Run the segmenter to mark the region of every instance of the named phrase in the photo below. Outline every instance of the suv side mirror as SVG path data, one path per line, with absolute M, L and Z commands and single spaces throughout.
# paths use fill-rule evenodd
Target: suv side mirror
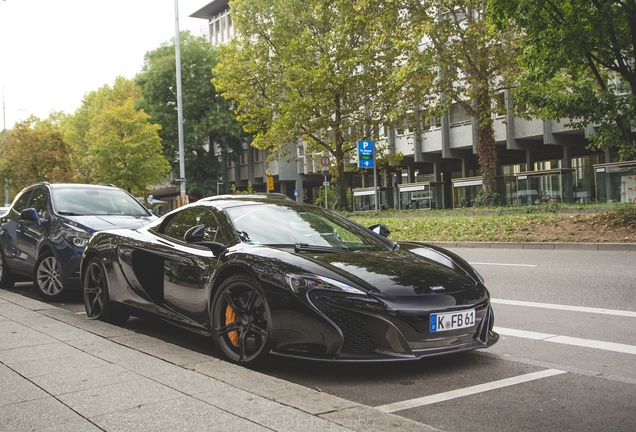
M 33 208 L 23 209 L 20 215 L 21 219 L 28 220 L 34 222 L 38 227 L 41 226 L 41 222 L 37 213 L 36 209 Z

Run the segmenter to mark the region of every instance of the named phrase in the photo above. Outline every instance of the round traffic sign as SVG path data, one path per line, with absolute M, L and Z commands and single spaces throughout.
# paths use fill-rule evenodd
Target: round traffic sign
M 330 158 L 327 156 L 323 156 L 320 161 L 322 166 L 326 166 L 325 167 L 330 165 Z

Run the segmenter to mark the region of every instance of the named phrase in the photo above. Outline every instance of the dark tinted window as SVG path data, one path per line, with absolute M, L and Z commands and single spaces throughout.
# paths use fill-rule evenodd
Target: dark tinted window
M 123 190 L 115 188 L 95 188 L 88 187 L 84 188 L 72 187 L 67 188 L 57 188 L 52 190 L 52 198 L 54 207 L 59 214 L 68 215 L 117 215 L 140 216 L 147 216 L 148 214 L 145 208 L 135 199 Z
M 49 211 L 48 194 L 46 188 L 42 187 L 37 187 L 34 191 L 29 204 L 29 208 L 35 208 L 37 212 L 39 218 L 43 220 L 49 218 Z
M 177 213 L 165 224 L 160 232 L 168 236 L 177 240 L 184 241 L 184 236 L 188 229 L 201 224 L 205 225 L 204 237 L 204 241 L 211 241 L 224 242 L 218 228 L 218 224 L 216 219 L 210 210 L 204 207 L 189 207 Z
M 13 208 L 16 212 L 21 213 L 22 210 L 26 209 L 27 204 L 32 192 L 33 191 L 27 191 L 27 192 L 21 195 L 15 202 Z
M 351 250 L 367 250 L 387 247 L 377 237 L 347 220 L 318 207 L 263 203 L 230 207 L 226 211 L 240 238 L 244 243 L 255 244 L 284 245 L 304 244 L 337 248 Z

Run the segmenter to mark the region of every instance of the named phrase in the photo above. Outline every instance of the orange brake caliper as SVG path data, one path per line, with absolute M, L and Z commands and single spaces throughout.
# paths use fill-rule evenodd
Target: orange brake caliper
M 236 321 L 236 314 L 228 304 L 225 312 L 225 325 L 228 325 Z M 239 347 L 239 338 L 237 330 L 233 330 L 228 333 L 228 337 L 230 341 L 235 347 Z

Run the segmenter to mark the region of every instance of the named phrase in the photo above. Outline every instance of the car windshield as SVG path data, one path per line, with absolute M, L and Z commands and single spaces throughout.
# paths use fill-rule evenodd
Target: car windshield
M 350 251 L 367 250 L 384 250 L 388 247 L 374 235 L 354 224 L 346 219 L 318 207 L 269 204 L 265 204 L 237 206 L 226 209 L 227 214 L 243 242 L 251 244 L 282 245 L 295 245 L 302 246 L 301 250 L 313 251 L 322 248 L 332 248 Z
M 80 188 L 74 187 L 70 188 L 52 189 L 52 196 L 53 205 L 57 213 L 63 215 L 75 216 L 90 215 L 116 215 L 139 216 L 148 216 L 148 213 L 142 205 L 130 195 L 121 189 L 111 188 Z

